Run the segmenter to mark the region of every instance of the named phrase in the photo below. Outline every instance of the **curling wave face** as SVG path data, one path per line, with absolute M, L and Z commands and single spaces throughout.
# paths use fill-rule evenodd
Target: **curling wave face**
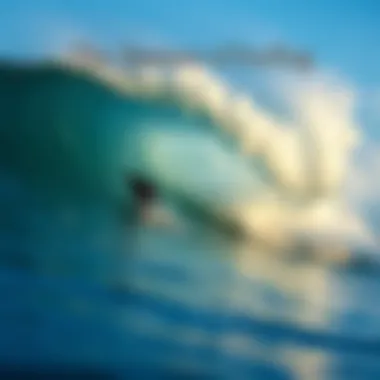
M 52 188 L 60 189 L 61 193 L 70 193 L 68 187 L 75 185 L 74 192 L 82 191 L 87 200 L 91 195 L 105 199 L 112 197 L 114 202 L 120 202 L 123 197 L 128 198 L 124 178 L 133 173 L 148 177 L 164 192 L 184 204 L 191 204 L 211 220 L 248 236 L 260 237 L 267 241 L 293 241 L 292 234 L 310 235 L 317 224 L 319 233 L 326 219 L 330 221 L 323 231 L 331 230 L 337 219 L 353 219 L 339 210 L 339 193 L 355 141 L 356 127 L 351 119 L 350 93 L 340 94 L 319 82 L 292 88 L 293 107 L 297 104 L 297 118 L 293 123 L 279 122 L 270 113 L 266 113 L 246 97 L 231 93 L 225 84 L 207 71 L 194 65 L 164 72 L 151 67 L 129 72 L 94 61 L 73 58 L 68 61 L 27 68 L 4 68 L 3 80 L 6 96 L 5 117 L 13 121 L 15 114 L 22 114 L 26 120 L 17 120 L 19 131 L 4 129 L 2 153 L 7 166 L 12 165 L 30 175 L 32 181 L 46 179 Z M 360 223 L 354 220 L 349 227 L 368 243 L 369 239 Z M 20 99 L 18 89 L 22 81 L 28 88 Z M 15 161 L 12 157 L 17 148 L 24 153 Z M 35 165 L 35 172 L 27 166 Z M 201 165 L 199 157 L 204 157 Z

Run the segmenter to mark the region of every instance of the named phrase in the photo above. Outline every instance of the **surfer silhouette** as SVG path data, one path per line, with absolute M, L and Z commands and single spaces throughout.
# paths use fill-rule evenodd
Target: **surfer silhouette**
M 127 179 L 127 185 L 131 188 L 133 197 L 133 201 L 135 213 L 135 218 L 137 218 L 138 222 L 142 223 L 146 222 L 149 215 L 149 210 L 153 203 L 156 197 L 156 191 L 154 185 L 148 181 L 140 177 L 134 177 L 131 179 Z

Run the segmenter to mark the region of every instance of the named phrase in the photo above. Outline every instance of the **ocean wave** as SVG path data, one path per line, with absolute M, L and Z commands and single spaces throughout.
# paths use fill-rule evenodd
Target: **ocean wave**
M 2 267 L 0 274 L 2 296 L 1 309 L 1 357 L 11 364 L 44 368 L 51 363 L 76 367 L 80 364 L 110 372 L 119 372 L 141 365 L 178 371 L 235 378 L 238 369 L 242 377 L 309 378 L 310 372 L 318 378 L 345 378 L 351 367 L 359 371 L 365 357 L 370 377 L 378 375 L 377 308 L 373 302 L 378 284 L 378 274 L 371 272 L 373 255 L 354 254 L 369 264 L 348 266 L 355 242 L 348 242 L 347 237 L 367 238 L 366 230 L 340 203 L 339 187 L 349 155 L 355 127 L 349 116 L 351 107 L 345 94 L 331 94 L 323 83 L 303 83 L 294 90 L 293 106 L 300 112 L 296 123 L 280 123 L 246 99 L 238 98 L 200 67 L 163 75 L 146 71 L 129 73 L 93 62 L 69 61 L 16 66 L 7 64 L 0 67 L 1 115 L 4 121 L 0 130 Z M 149 210 L 143 227 L 125 179 L 142 175 L 157 187 L 160 198 Z M 336 257 L 336 267 L 308 261 L 310 250 L 318 259 Z M 331 234 L 326 245 L 326 228 Z M 299 257 L 285 257 L 289 251 Z M 162 212 L 168 214 L 164 224 Z
M 342 202 L 341 190 L 358 132 L 353 116 L 353 94 L 347 87 L 325 76 L 278 82 L 294 115 L 292 120 L 279 120 L 269 111 L 259 108 L 249 97 L 231 92 L 226 83 L 199 65 L 182 66 L 165 71 L 152 66 L 129 70 L 91 59 L 75 56 L 68 59 L 19 67 L 3 66 L 3 85 L 8 104 L 20 82 L 30 87 L 19 104 L 29 119 L 18 131 L 3 130 L 3 157 L 5 164 L 17 165 L 26 175 L 31 161 L 24 158 L 29 154 L 36 158 L 35 150 L 40 152 L 38 170 L 47 172 L 33 173 L 32 183 L 39 176 L 53 175 L 60 188 L 69 191 L 69 184 L 75 183 L 73 191 L 86 187 L 83 196 L 88 198 L 97 189 L 116 197 L 126 196 L 121 179 L 125 177 L 125 172 L 140 173 L 155 182 L 170 199 L 176 199 L 175 208 L 191 210 L 207 224 L 225 226 L 225 231 L 238 230 L 245 236 L 273 243 L 279 249 L 300 240 L 314 244 L 329 241 L 327 250 L 336 245 L 350 246 L 353 250 L 362 245 L 374 250 L 374 240 L 366 227 Z M 12 120 L 17 111 L 11 103 L 4 115 Z M 9 160 L 16 150 L 22 152 L 16 164 Z M 34 128 L 32 136 L 24 127 L 29 124 Z M 51 131 L 49 123 L 55 123 Z

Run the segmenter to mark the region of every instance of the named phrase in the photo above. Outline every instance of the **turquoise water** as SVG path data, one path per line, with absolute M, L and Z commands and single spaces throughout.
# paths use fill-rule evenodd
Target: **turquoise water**
M 45 374 L 46 379 L 64 374 L 68 377 L 140 378 L 293 379 L 377 379 L 380 375 L 380 328 L 377 301 L 380 285 L 376 263 L 357 263 L 353 265 L 329 265 L 305 259 L 285 259 L 280 252 L 269 252 L 262 248 L 246 245 L 228 232 L 227 222 L 217 221 L 207 197 L 199 201 L 197 192 L 186 193 L 183 186 L 149 171 L 139 148 L 141 126 L 167 125 L 169 131 L 175 124 L 199 126 L 209 130 L 209 121 L 202 116 L 187 119 L 173 106 L 158 106 L 129 100 L 89 81 L 82 81 L 69 73 L 40 71 L 30 76 L 6 69 L 0 79 L 3 124 L 1 131 L 1 188 L 0 357 L 3 374 Z M 118 212 L 125 197 L 127 206 L 133 203 L 128 193 L 123 193 L 124 173 L 129 171 L 134 174 L 136 170 L 151 176 L 170 204 L 186 222 L 184 229 L 144 227 L 138 224 L 131 206 L 128 226 L 121 226 Z

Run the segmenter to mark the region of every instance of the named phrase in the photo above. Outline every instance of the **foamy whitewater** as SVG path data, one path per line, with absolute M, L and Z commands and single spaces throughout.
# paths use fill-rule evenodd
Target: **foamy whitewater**
M 22 368 L 55 375 L 60 372 L 114 374 L 127 378 L 181 377 L 185 375 L 226 379 L 376 379 L 380 374 L 378 361 L 380 328 L 376 298 L 379 286 L 376 241 L 361 217 L 359 209 L 348 202 L 346 185 L 360 134 L 354 119 L 355 94 L 344 83 L 326 75 L 278 80 L 275 84 L 292 116 L 281 119 L 273 112 L 261 108 L 248 96 L 238 94 L 214 74 L 196 64 L 163 71 L 151 66 L 131 71 L 83 57 L 72 57 L 68 60 L 26 65 L 4 64 L 0 69 L 1 110 L 3 123 L 0 134 L 2 181 L 2 240 L 1 257 L 0 360 L 8 368 Z M 137 174 L 149 179 L 159 189 L 159 197 L 149 210 L 142 226 L 135 216 L 132 196 L 125 187 L 125 178 Z M 126 228 L 116 215 L 124 207 L 129 221 Z

